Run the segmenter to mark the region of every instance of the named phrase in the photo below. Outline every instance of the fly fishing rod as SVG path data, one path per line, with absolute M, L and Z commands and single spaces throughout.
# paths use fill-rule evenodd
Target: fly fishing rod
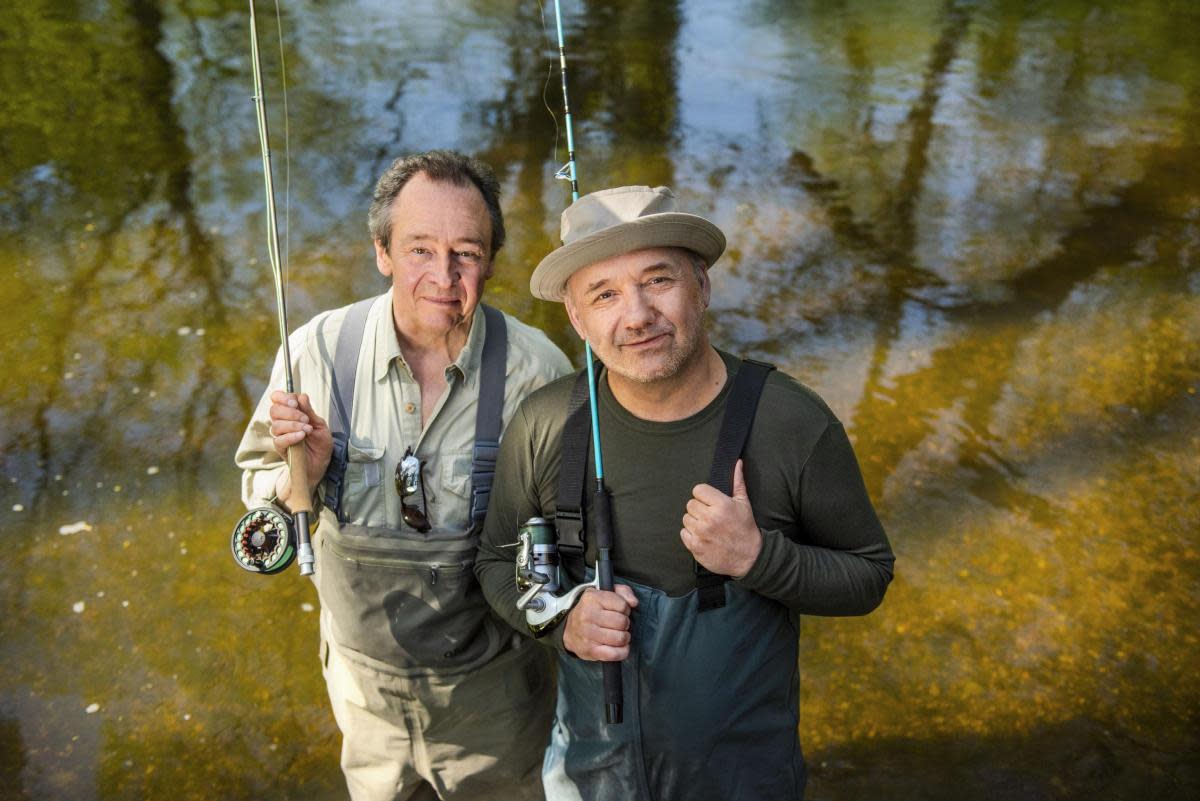
M 597 553 L 595 566 L 598 589 L 612 591 L 614 587 L 611 553 L 613 544 L 611 497 L 604 483 L 601 443 L 599 431 L 596 395 L 597 391 L 592 352 L 589 342 L 585 338 L 585 354 L 588 377 L 592 435 L 596 476 L 593 503 Z M 579 198 L 572 124 L 567 85 L 567 68 L 561 10 L 559 0 L 554 0 L 555 16 L 558 41 L 561 81 L 568 150 L 568 162 L 555 176 L 570 181 L 572 202 Z M 623 693 L 621 663 L 607 661 L 603 663 L 604 705 L 606 722 L 610 724 L 621 723 L 623 718 Z
M 287 462 L 291 484 L 291 493 L 288 500 L 294 518 L 290 519 L 274 507 L 263 507 L 251 510 L 239 521 L 233 533 L 231 545 L 235 561 L 242 567 L 252 572 L 271 574 L 284 570 L 298 554 L 300 575 L 313 575 L 315 561 L 309 533 L 309 520 L 312 510 L 304 443 L 300 441 L 287 449 Z M 295 393 L 289 346 L 282 268 L 280 258 L 268 128 L 262 81 L 254 0 L 249 0 L 251 48 L 255 108 L 262 157 L 267 216 L 267 245 L 273 275 L 287 393 Z

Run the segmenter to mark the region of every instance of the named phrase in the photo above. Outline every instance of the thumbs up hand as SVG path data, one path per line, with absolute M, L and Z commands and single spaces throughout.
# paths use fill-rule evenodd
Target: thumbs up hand
M 714 573 L 739 578 L 749 572 L 762 548 L 761 534 L 754 519 L 744 480 L 742 459 L 735 464 L 732 497 L 707 484 L 697 485 L 693 491 L 693 498 L 688 502 L 680 535 L 683 543 L 701 565 Z

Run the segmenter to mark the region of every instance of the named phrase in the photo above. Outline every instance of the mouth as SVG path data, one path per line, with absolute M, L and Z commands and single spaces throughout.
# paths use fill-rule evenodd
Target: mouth
M 669 332 L 663 332 L 640 339 L 628 341 L 621 343 L 620 348 L 635 351 L 652 349 L 661 345 L 665 344 L 670 335 Z
M 427 303 L 440 307 L 449 308 L 460 306 L 462 303 L 461 299 L 454 297 L 428 297 L 421 297 L 421 301 Z

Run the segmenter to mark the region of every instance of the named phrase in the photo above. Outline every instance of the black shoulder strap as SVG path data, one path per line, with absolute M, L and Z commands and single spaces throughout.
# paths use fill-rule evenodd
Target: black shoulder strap
M 502 417 L 506 379 L 507 327 L 503 314 L 492 307 L 481 305 L 484 314 L 485 336 L 481 361 L 480 388 L 478 401 L 471 477 L 472 487 L 470 524 L 475 527 L 481 523 L 486 512 L 502 428 Z M 332 413 L 329 420 L 334 452 L 324 478 L 324 503 L 343 523 L 347 519 L 341 506 L 341 497 L 348 456 L 348 442 L 358 362 L 368 313 L 375 298 L 367 298 L 351 306 L 339 332 L 332 368 Z
M 503 313 L 487 305 L 481 305 L 485 323 L 485 336 L 482 354 L 471 476 L 471 494 L 470 525 L 475 528 L 482 524 L 487 508 L 494 475 L 503 423 L 502 418 L 505 394 L 507 351 L 507 326 Z
M 586 544 L 583 509 L 587 464 L 591 437 L 588 372 L 585 367 L 577 376 L 570 398 L 561 443 L 562 461 L 559 474 L 556 502 L 555 524 L 561 558 L 567 563 L 577 560 L 576 565 L 582 562 Z
M 341 498 L 343 481 L 348 457 L 348 433 L 350 428 L 357 368 L 367 317 L 371 307 L 377 297 L 362 299 L 349 307 L 340 329 L 331 371 L 331 396 L 333 412 L 330 416 L 329 425 L 333 441 L 331 460 L 324 477 L 324 505 L 342 520 Z
M 761 393 L 770 372 L 774 369 L 772 365 L 744 358 L 735 378 L 726 403 L 726 408 L 717 440 L 708 483 L 729 496 L 732 492 L 732 481 L 735 464 L 744 449 L 756 412 Z M 696 562 L 695 567 L 698 595 L 698 610 L 702 612 L 725 606 L 725 583 L 729 577 L 715 574 Z

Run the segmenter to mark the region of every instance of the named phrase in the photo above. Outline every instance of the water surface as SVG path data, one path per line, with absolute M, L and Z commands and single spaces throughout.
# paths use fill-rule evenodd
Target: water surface
M 900 562 L 883 608 L 863 620 L 804 619 L 801 729 L 817 799 L 1193 798 L 1200 789 L 1200 681 L 1195 674 L 1200 579 L 1200 63 L 1200 15 L 1190 2 L 654 2 L 564 3 L 582 190 L 623 183 L 668 184 L 729 233 L 730 250 L 714 274 L 713 336 L 723 347 L 773 362 L 820 392 L 846 423 Z M 316 662 L 315 592 L 293 571 L 269 580 L 238 572 L 228 555 L 228 530 L 240 513 L 232 450 L 267 377 L 276 336 L 250 83 L 246 7 L 231 0 L 180 3 L 27 0 L 0 21 L 0 382 L 0 602 L 0 797 L 19 799 L 342 798 L 335 729 Z M 577 359 L 580 350 L 559 307 L 531 300 L 525 288 L 534 264 L 553 246 L 568 187 L 552 177 L 565 157 L 552 29 L 536 2 L 284 2 L 285 127 L 279 42 L 267 3 L 259 11 L 294 323 L 382 288 L 365 230 L 372 181 L 395 154 L 445 145 L 480 154 L 500 171 L 510 237 L 488 291 L 493 302 L 544 329 Z

